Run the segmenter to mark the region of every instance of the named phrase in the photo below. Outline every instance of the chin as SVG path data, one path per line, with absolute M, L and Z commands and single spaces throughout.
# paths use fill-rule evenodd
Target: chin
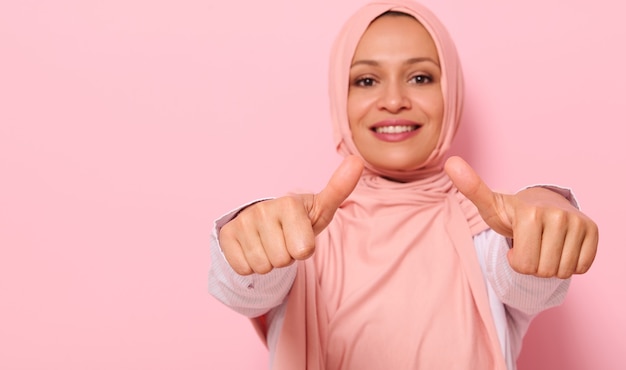
M 424 161 L 409 161 L 393 160 L 381 162 L 374 163 L 370 162 L 374 167 L 380 170 L 387 171 L 408 172 L 417 170 L 423 167 Z

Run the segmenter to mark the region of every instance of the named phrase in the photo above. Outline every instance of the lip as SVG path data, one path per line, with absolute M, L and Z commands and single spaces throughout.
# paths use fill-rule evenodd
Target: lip
M 380 121 L 369 127 L 369 128 L 373 135 L 380 140 L 387 142 L 398 142 L 406 140 L 416 135 L 420 132 L 420 128 L 424 125 L 413 121 L 402 119 L 389 119 L 387 120 Z M 415 128 L 411 130 L 395 133 L 382 133 L 375 130 L 376 128 L 385 127 L 391 127 L 393 126 L 411 126 Z

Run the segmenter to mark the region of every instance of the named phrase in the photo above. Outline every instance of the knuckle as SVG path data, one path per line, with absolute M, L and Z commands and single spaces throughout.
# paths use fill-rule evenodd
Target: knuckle
M 264 201 L 260 201 L 249 206 L 239 212 L 239 213 L 233 221 L 238 221 L 239 227 L 249 227 L 252 225 L 254 225 L 257 220 L 262 220 L 270 216 L 273 208 L 273 204 L 274 204 L 276 200 L 268 200 Z
M 590 220 L 588 220 L 588 224 L 587 229 L 588 229 L 588 233 L 595 238 L 596 242 L 599 237 L 599 229 L 597 225 L 594 221 Z
M 302 245 L 302 246 L 294 248 L 292 252 L 291 251 L 291 256 L 296 260 L 303 260 L 308 258 L 312 256 L 315 250 L 315 246 L 314 242 L 307 242 Z
M 273 267 L 279 268 L 281 267 L 285 267 L 293 263 L 293 259 L 291 257 L 288 253 L 280 253 L 273 255 L 270 257 L 270 261 Z
M 234 232 L 235 226 L 233 223 L 236 221 L 232 220 L 233 221 L 229 222 L 223 226 L 222 227 L 219 231 L 218 238 L 221 244 L 227 243 L 234 239 L 234 234 L 235 236 L 236 232 Z
M 587 229 L 589 229 L 589 226 L 585 219 L 581 217 L 571 217 L 571 219 L 569 219 L 569 227 L 576 230 Z
M 264 274 L 270 271 L 272 267 L 266 255 L 265 256 L 265 251 L 261 248 L 257 247 L 245 251 L 246 262 L 255 273 Z
M 579 262 L 575 272 L 578 274 L 583 274 L 587 272 L 588 272 L 591 267 L 591 261 L 584 260 Z
M 563 227 L 567 226 L 568 222 L 568 216 L 566 212 L 562 210 L 557 209 L 553 209 L 548 211 L 545 218 L 555 226 L 560 228 Z
M 537 273 L 537 269 L 532 267 L 529 265 L 523 265 L 519 268 L 518 272 L 522 274 L 529 275 L 536 275 Z
M 537 272 L 537 266 L 533 264 L 527 262 L 523 262 L 517 261 L 513 263 L 512 262 L 511 266 L 513 270 L 521 274 L 528 275 L 535 275 Z
M 268 263 L 257 263 L 259 264 L 255 264 L 252 268 L 254 271 L 255 272 L 262 275 L 265 274 L 269 273 L 274 268 Z
M 541 220 L 543 211 L 536 207 L 527 207 L 521 211 L 525 219 L 530 223 L 536 223 Z
M 274 200 L 269 200 L 271 201 L 261 202 L 256 204 L 254 216 L 258 219 L 265 219 L 270 218 L 274 214 L 275 206 L 277 202 Z
M 238 246 L 236 242 L 233 239 L 229 238 L 223 238 L 225 239 L 220 238 L 219 245 L 219 247 L 224 255 L 228 255 L 233 251 L 237 250 Z
M 281 216 L 287 213 L 293 212 L 295 210 L 299 207 L 300 201 L 298 197 L 292 196 L 285 196 L 277 199 L 273 204 L 275 208 L 274 212 L 276 212 L 277 216 Z
M 241 216 L 243 216 L 241 221 L 248 227 L 254 227 L 257 225 L 267 223 L 274 223 L 278 220 L 283 219 L 285 215 L 293 212 L 298 209 L 299 204 L 299 198 L 292 196 L 285 196 L 280 198 L 259 202 L 254 204 L 242 211 Z
M 558 268 L 552 267 L 540 267 L 535 274 L 535 276 L 543 278 L 548 278 L 556 276 L 558 272 Z
M 244 265 L 231 266 L 236 273 L 243 276 L 249 275 L 253 273 L 253 271 L 249 265 L 246 264 Z
M 516 221 L 514 225 L 518 230 L 522 230 L 525 232 L 529 232 L 530 230 L 534 230 L 541 227 L 542 222 L 542 218 L 539 211 L 534 208 L 525 208 L 516 212 Z
M 254 272 L 253 271 L 246 261 L 235 258 L 227 254 L 225 254 L 226 259 L 229 264 L 234 271 L 238 274 L 243 276 L 252 274 Z
M 297 206 L 298 202 L 297 198 L 292 196 L 286 196 L 278 199 L 283 203 L 281 205 L 284 207 L 289 208 L 293 208 Z
M 567 279 L 571 277 L 573 275 L 574 271 L 570 268 L 566 268 L 564 269 L 560 269 L 557 274 L 556 276 L 561 279 Z

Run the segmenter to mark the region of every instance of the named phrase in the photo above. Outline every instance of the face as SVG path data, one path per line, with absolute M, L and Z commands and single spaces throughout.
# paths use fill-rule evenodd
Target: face
M 408 16 L 383 16 L 372 23 L 363 35 L 357 47 L 351 64 L 347 105 L 347 112 L 354 143 L 365 160 L 375 167 L 383 170 L 406 171 L 417 169 L 422 166 L 436 146 L 441 131 L 444 105 L 441 87 L 441 70 L 436 47 L 430 35 L 420 23 Z

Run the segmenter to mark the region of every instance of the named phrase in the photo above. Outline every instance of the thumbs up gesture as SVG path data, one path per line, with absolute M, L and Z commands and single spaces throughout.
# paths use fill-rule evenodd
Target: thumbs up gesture
M 598 227 L 593 221 L 574 207 L 562 196 L 548 189 L 537 187 L 527 189 L 513 195 L 493 192 L 464 160 L 458 157 L 452 157 L 445 163 L 445 170 L 459 191 L 477 206 L 481 216 L 492 229 L 502 235 L 513 239 L 513 246 L 508 253 L 508 261 L 512 268 L 519 273 L 543 277 L 569 278 L 574 274 L 584 274 L 590 267 L 595 257 L 598 243 Z
M 315 248 L 315 236 L 328 226 L 338 208 L 355 188 L 363 169 L 362 161 L 357 156 L 348 156 L 333 174 L 326 187 L 318 194 L 301 194 L 288 196 L 256 203 L 242 210 L 236 217 L 221 228 L 219 235 L 219 240 L 224 256 L 234 271 L 241 275 L 256 273 L 264 274 L 275 268 L 288 266 L 295 260 L 302 260 L 311 256 Z

